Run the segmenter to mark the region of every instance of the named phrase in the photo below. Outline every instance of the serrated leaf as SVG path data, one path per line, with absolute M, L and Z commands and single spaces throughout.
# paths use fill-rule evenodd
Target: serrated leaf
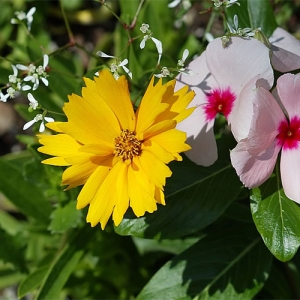
M 251 197 L 251 210 L 255 224 L 264 242 L 274 256 L 278 259 L 284 262 L 290 260 L 296 253 L 300 245 L 300 205 L 289 199 L 285 196 L 283 189 L 279 187 L 276 176 L 274 176 L 259 188 L 252 189 L 253 194 Z
M 61 233 L 71 228 L 76 228 L 79 224 L 81 220 L 82 215 L 81 211 L 77 210 L 75 201 L 70 201 L 68 204 L 62 207 L 59 207 L 54 210 L 51 215 L 51 221 L 48 228 L 52 233 Z
M 63 248 L 50 267 L 47 274 L 43 281 L 42 285 L 35 299 L 37 300 L 52 299 L 57 299 L 60 292 L 79 261 L 84 254 L 86 245 L 93 235 L 93 230 L 85 224 L 85 227 L 77 230 L 73 234 L 69 241 Z
M 165 190 L 166 200 L 166 206 L 159 206 L 157 211 L 152 214 L 147 214 L 143 217 L 137 219 L 131 214 L 127 214 L 119 226 L 115 229 L 118 234 L 125 235 L 130 235 L 148 238 L 158 237 L 165 238 L 178 238 L 192 233 L 206 227 L 218 218 L 236 198 L 240 191 L 241 185 L 231 165 L 221 160 L 220 160 L 210 168 L 198 166 L 185 158 L 182 162 L 176 162 L 169 164 L 173 172 L 172 176 L 167 182 Z
M 49 217 L 52 210 L 50 203 L 46 200 L 41 190 L 37 186 L 30 182 L 29 182 L 23 177 L 21 168 L 15 166 L 11 163 L 6 162 L 2 157 L 0 160 L 0 191 L 19 209 L 27 215 L 32 217 L 38 220 L 43 224 L 48 223 Z
M 233 299 L 250 300 L 262 287 L 270 270 L 272 258 L 259 237 L 252 232 L 251 234 L 245 225 L 244 227 L 240 229 L 240 233 L 228 232 L 213 233 L 202 239 L 190 248 L 177 256 L 165 264 L 152 278 L 137 297 L 137 300 L 158 299 Z M 255 257 L 255 263 L 252 262 Z

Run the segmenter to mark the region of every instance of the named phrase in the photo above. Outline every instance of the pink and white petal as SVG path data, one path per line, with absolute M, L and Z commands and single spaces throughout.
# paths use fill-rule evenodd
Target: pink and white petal
M 281 157 L 280 167 L 281 177 L 283 188 L 287 197 L 296 202 L 300 204 L 300 149 L 295 149 L 291 150 L 289 149 L 287 150 L 282 150 Z
M 184 76 L 183 74 L 179 74 L 176 79 L 176 83 L 175 90 L 178 90 L 187 84 L 191 90 L 195 91 L 196 94 L 193 100 L 188 107 L 192 107 L 203 104 L 207 102 L 206 97 L 206 93 L 209 93 L 213 89 L 218 87 L 218 85 L 214 78 L 211 75 L 206 63 L 206 52 L 203 52 L 202 54 L 190 63 L 187 67 L 194 75 L 188 76 Z
M 272 52 L 271 61 L 274 68 L 275 69 L 281 72 L 287 72 L 298 69 L 300 68 L 300 41 L 298 40 L 292 35 L 283 29 L 278 26 L 273 33 L 269 40 L 271 44 L 271 48 Z
M 249 133 L 248 138 L 247 149 L 252 155 L 257 155 L 263 151 L 264 149 L 268 148 L 270 144 L 274 142 L 278 133 L 278 126 L 282 120 L 286 119 L 279 105 L 276 100 L 269 91 L 262 87 L 258 87 L 254 95 L 253 102 L 253 116 Z
M 269 57 L 269 49 L 262 43 L 255 39 L 247 39 L 239 37 L 232 37 L 231 42 L 227 47 L 223 47 L 221 38 L 217 38 L 208 44 L 206 52 L 207 61 L 207 65 L 210 70 L 212 75 L 221 87 L 230 87 L 237 95 L 239 93 L 247 82 L 255 76 L 258 75 L 266 80 L 269 89 L 273 84 L 274 76 Z
M 241 91 L 236 100 L 233 107 L 232 111 L 228 117 L 228 122 L 231 127 L 232 133 L 236 140 L 237 141 L 247 138 L 250 129 L 253 113 L 253 99 L 256 92 L 256 83 L 258 79 L 258 75 L 257 75 L 249 81 L 244 87 Z
M 280 147 L 276 146 L 276 140 L 267 148 L 260 153 L 256 155 L 250 154 L 247 150 L 247 145 L 248 141 L 246 139 L 240 141 L 236 147 L 231 151 L 230 155 L 232 164 L 236 171 L 241 181 L 246 187 L 251 188 L 257 187 L 263 183 L 269 178 L 273 171 L 277 158 Z
M 300 116 L 300 107 L 299 103 L 300 87 L 300 74 L 285 74 L 281 76 L 280 76 L 277 81 L 277 93 L 279 97 L 281 102 L 286 110 L 288 114 L 290 119 L 294 116 Z
M 213 129 L 214 120 L 208 122 L 206 121 L 204 112 L 201 106 L 198 106 L 195 110 L 189 117 L 178 124 L 176 128 L 187 133 L 187 137 L 188 137 L 186 142 L 193 148 L 185 153 L 188 158 L 192 161 L 199 165 L 208 166 L 213 164 L 217 159 L 218 155 L 217 151 L 217 147 Z

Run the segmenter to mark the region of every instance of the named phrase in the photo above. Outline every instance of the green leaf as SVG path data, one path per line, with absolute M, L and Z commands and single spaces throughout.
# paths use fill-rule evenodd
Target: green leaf
M 275 29 L 277 28 L 277 25 L 273 9 L 269 0 L 248 0 L 248 11 L 250 20 L 251 28 L 255 29 L 260 27 L 262 32 L 267 36 L 265 37 L 270 37 Z
M 0 260 L 2 260 L 5 262 L 9 262 L 11 263 L 22 272 L 26 272 L 25 253 L 25 248 L 23 244 L 22 245 L 21 240 L 19 236 L 12 236 L 8 234 L 1 228 L 0 229 L 0 239 L 1 243 L 0 252 Z
M 32 217 L 38 220 L 42 223 L 47 224 L 52 210 L 50 203 L 46 200 L 41 190 L 37 186 L 30 182 L 29 182 L 23 177 L 21 167 L 17 167 L 1 158 L 0 161 L 0 191 L 16 206 L 23 212 L 27 215 Z
M 25 275 L 19 272 L 9 269 L 1 269 L 0 272 L 0 288 L 1 290 L 7 287 L 10 287 L 17 284 L 23 279 Z
M 43 279 L 47 273 L 49 268 L 49 266 L 47 265 L 37 269 L 31 273 L 22 281 L 18 287 L 18 297 L 21 298 L 25 296 L 30 292 L 31 292 L 40 285 Z
M 270 269 L 271 265 L 272 257 L 253 228 L 250 232 L 249 226 L 241 226 L 241 224 L 233 223 L 227 232 L 221 229 L 217 234 L 215 231 L 202 239 L 194 245 L 165 264 L 152 278 L 137 297 L 137 300 L 158 299 L 239 299 L 243 300 L 250 299 L 262 288 Z M 237 228 L 240 232 L 234 232 Z
M 79 224 L 81 220 L 82 214 L 82 212 L 76 209 L 76 202 L 71 200 L 68 204 L 63 207 L 59 207 L 54 210 L 51 215 L 51 220 L 50 224 L 48 228 L 52 233 L 61 233 L 71 228 L 76 228 Z
M 62 289 L 69 277 L 84 254 L 86 245 L 93 235 L 94 230 L 86 225 L 84 227 L 74 233 L 70 240 L 63 248 L 60 253 L 50 267 L 48 271 L 36 298 L 36 300 L 49 299 L 57 299 Z
M 296 253 L 300 245 L 300 205 L 287 198 L 282 188 L 281 190 L 278 184 L 275 175 L 259 188 L 252 189 L 253 194 L 251 197 L 251 209 L 254 221 L 258 231 L 261 235 L 264 242 L 274 256 L 278 259 L 284 262 L 290 260 Z
M 211 167 L 205 167 L 197 166 L 186 158 L 181 162 L 174 162 L 170 164 L 171 169 L 173 172 L 172 176 L 167 182 L 165 190 L 166 200 L 166 206 L 158 206 L 158 210 L 152 214 L 147 214 L 141 218 L 135 219 L 133 214 L 127 213 L 119 226 L 115 229 L 118 234 L 125 235 L 130 235 L 148 238 L 158 237 L 165 238 L 178 238 L 192 233 L 206 227 L 218 218 L 236 198 L 241 189 L 241 185 L 233 168 L 226 162 L 220 160 Z

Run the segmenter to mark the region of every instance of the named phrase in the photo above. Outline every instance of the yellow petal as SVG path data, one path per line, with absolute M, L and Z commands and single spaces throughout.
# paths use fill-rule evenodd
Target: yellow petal
M 143 135 L 143 139 L 148 139 L 152 137 L 150 136 L 156 135 L 165 131 L 175 128 L 176 124 L 177 124 L 176 121 L 169 119 L 171 120 L 165 120 L 161 122 L 157 123 L 150 127 L 145 131 Z
M 146 141 L 145 141 L 142 146 L 142 151 L 146 151 L 150 152 L 154 155 L 161 161 L 165 163 L 169 163 L 170 161 L 174 160 L 174 154 L 168 151 L 151 139 Z
M 172 173 L 170 169 L 160 160 L 154 155 L 151 152 L 144 150 L 141 155 L 142 156 L 136 157 L 135 161 L 138 167 L 143 169 L 146 175 L 153 184 L 157 187 L 161 189 L 162 189 L 165 184 L 166 177 L 170 177 Z
M 78 142 L 68 135 L 64 134 L 58 134 L 56 135 L 39 135 L 39 141 L 43 146 L 38 148 L 38 151 L 42 153 L 54 156 L 56 156 L 64 158 L 68 157 L 77 156 L 81 154 L 77 151 L 81 146 Z M 49 165 L 49 160 L 48 163 Z
M 139 134 L 145 132 L 154 122 L 158 115 L 164 111 L 168 108 L 169 104 L 165 103 L 161 103 L 163 97 L 167 90 L 167 85 L 162 85 L 162 80 L 160 79 L 158 83 L 153 86 L 154 80 L 154 76 L 150 82 L 146 92 L 140 103 L 139 107 L 137 111 L 137 116 L 136 133 Z
M 128 190 L 130 201 L 130 205 L 134 213 L 138 217 L 144 215 L 146 211 L 151 212 L 155 211 L 157 208 L 156 202 L 154 198 L 154 186 L 150 182 L 146 174 L 133 163 L 128 167 Z
M 167 204 L 165 202 L 165 199 L 164 194 L 162 190 L 156 187 L 155 190 L 155 198 L 158 203 L 163 205 Z
M 111 168 L 110 166 L 112 162 L 112 157 L 111 157 L 106 160 L 107 161 L 102 162 L 102 165 L 98 165 L 95 170 L 90 176 L 81 190 L 77 200 L 77 209 L 80 209 L 91 203 L 97 192 L 100 188 L 101 185 L 108 174 Z
M 122 129 L 128 129 L 133 132 L 135 128 L 135 116 L 132 103 L 131 103 L 127 80 L 126 80 L 125 76 L 121 76 L 117 81 L 109 71 L 105 69 L 99 73 L 99 77 L 95 79 L 96 84 L 99 96 L 103 99 L 112 110 L 115 114 L 119 122 Z
M 150 140 L 155 142 L 166 150 L 172 153 L 177 153 L 185 151 L 190 150 L 190 146 L 185 143 L 186 139 L 186 133 L 176 129 L 173 129 L 166 131 L 152 137 L 151 138 Z
M 67 162 L 64 158 L 60 157 L 54 157 L 52 158 L 46 159 L 42 161 L 40 161 L 44 164 L 58 166 L 68 166 L 71 164 Z
M 95 155 L 102 156 L 106 156 L 112 154 L 114 150 L 114 147 L 111 147 L 111 145 L 107 144 L 103 141 L 101 144 L 90 144 L 80 147 L 79 151 L 82 152 L 91 153 Z
M 48 128 L 55 131 L 56 132 L 61 133 L 63 132 L 59 127 L 60 124 L 64 122 L 49 122 L 51 123 L 47 123 L 46 126 Z
M 120 173 L 123 166 L 123 162 L 119 161 L 110 171 L 103 181 L 100 187 L 97 191 L 95 196 L 90 204 L 87 217 L 87 222 L 91 222 L 91 226 L 95 226 L 99 221 L 102 229 L 104 229 L 112 213 L 117 201 L 116 196 L 117 195 L 116 188 L 116 183 L 118 180 L 119 173 Z
M 74 94 L 69 97 L 69 103 L 66 103 L 63 109 L 68 118 L 68 122 L 58 125 L 60 129 L 74 138 L 83 144 L 95 142 L 101 142 L 102 139 L 109 143 L 112 143 L 115 137 L 119 135 L 120 128 L 117 131 L 116 127 L 119 128 L 118 123 L 115 116 L 112 112 L 109 114 L 110 109 L 109 108 L 100 113 L 101 106 L 98 111 L 91 105 L 88 100 Z M 100 101 L 99 106 L 102 105 Z

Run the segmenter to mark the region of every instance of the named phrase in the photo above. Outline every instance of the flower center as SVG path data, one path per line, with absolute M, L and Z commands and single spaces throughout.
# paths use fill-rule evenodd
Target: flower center
M 134 156 L 137 156 L 141 154 L 141 148 L 142 142 L 136 138 L 135 133 L 127 129 L 123 130 L 122 130 L 121 134 L 119 137 L 115 138 L 115 149 L 113 153 L 117 156 L 121 158 L 124 162 L 130 162 Z
M 206 96 L 207 103 L 204 106 L 204 110 L 206 117 L 206 121 L 210 121 L 214 119 L 218 113 L 221 113 L 227 118 L 230 113 L 232 110 L 233 104 L 236 99 L 236 95 L 231 91 L 230 87 L 229 87 L 225 89 L 221 89 L 219 88 L 214 90 L 208 94 Z
M 277 142 L 280 146 L 282 146 L 283 150 L 293 149 L 297 149 L 299 147 L 300 143 L 300 118 L 296 116 L 292 118 L 291 117 L 290 123 L 286 120 L 281 121 L 278 128 L 278 135 L 276 136 Z

